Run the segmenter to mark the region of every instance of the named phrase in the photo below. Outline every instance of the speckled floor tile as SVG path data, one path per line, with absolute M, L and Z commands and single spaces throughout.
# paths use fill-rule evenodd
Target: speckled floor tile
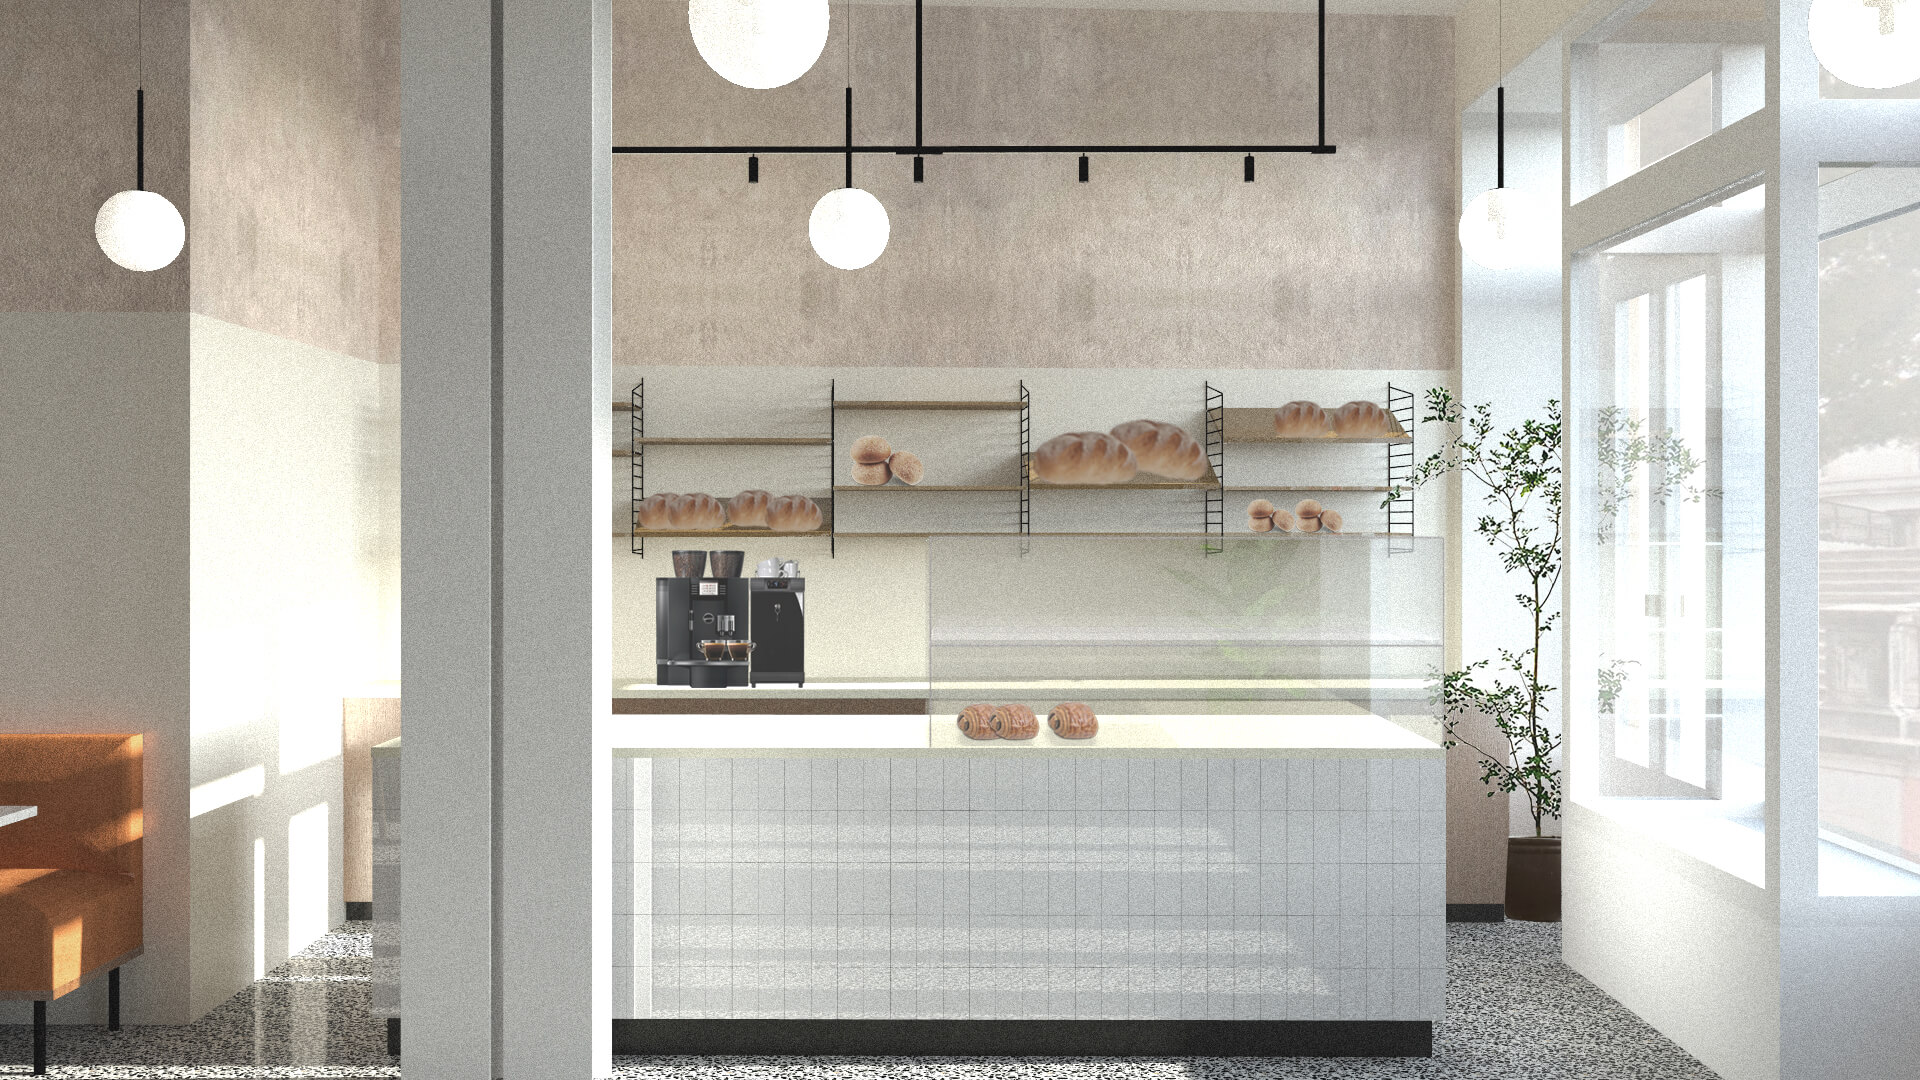
M 1560 963 L 1557 924 L 1502 923 L 1449 925 L 1447 1019 L 1436 1028 L 1435 1056 L 1426 1059 L 1184 1058 L 1167 1059 L 655 1057 L 616 1058 L 615 1076 L 634 1080 L 1119 1080 L 1717 1080 L 1714 1074 Z M 50 1042 L 50 1076 L 70 1080 L 233 1080 L 383 1078 L 399 1076 L 397 1062 L 385 1054 L 385 1022 L 368 1017 L 369 923 L 348 923 L 194 1025 L 128 1028 L 115 1035 L 98 1028 L 55 1026 Z M 30 1028 L 0 1025 L 0 1078 L 29 1073 Z

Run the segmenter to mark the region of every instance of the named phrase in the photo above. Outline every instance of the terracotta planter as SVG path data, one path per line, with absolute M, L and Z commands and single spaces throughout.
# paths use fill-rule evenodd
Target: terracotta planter
M 1561 921 L 1561 837 L 1509 837 L 1505 900 L 1505 916 L 1513 920 L 1556 922 Z

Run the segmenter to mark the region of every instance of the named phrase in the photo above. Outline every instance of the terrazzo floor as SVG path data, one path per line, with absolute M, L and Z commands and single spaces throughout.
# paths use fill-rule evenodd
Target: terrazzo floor
M 629 1080 L 1163 1080 L 1708 1080 L 1717 1076 L 1558 962 L 1560 938 L 1557 924 L 1449 924 L 1447 1017 L 1436 1029 L 1435 1056 L 1424 1059 L 1173 1058 L 1153 1059 L 616 1057 L 615 1076 Z M 193 1025 L 176 1027 L 52 1028 L 49 1053 L 51 1078 L 170 1078 L 375 1078 L 400 1076 L 397 1060 L 386 1056 L 384 1021 L 367 1018 L 370 924 L 348 923 Z M 0 1024 L 0 1077 L 30 1074 L 30 1027 Z

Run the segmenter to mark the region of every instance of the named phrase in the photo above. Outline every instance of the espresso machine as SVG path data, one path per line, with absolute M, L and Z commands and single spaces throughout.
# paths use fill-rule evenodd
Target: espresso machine
M 682 577 L 656 578 L 656 683 L 711 688 L 749 685 L 750 656 L 755 646 L 746 633 L 749 626 L 749 581 L 756 580 L 740 577 Z
M 751 683 L 791 683 L 804 686 L 805 654 L 804 622 L 805 578 L 780 576 L 745 579 L 751 596 L 749 628 L 752 645 Z

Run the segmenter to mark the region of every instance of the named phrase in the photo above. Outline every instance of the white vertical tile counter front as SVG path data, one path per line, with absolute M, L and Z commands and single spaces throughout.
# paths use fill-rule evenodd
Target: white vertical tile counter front
M 1444 988 L 1444 763 L 1438 746 L 1427 749 L 1262 749 L 1101 753 L 1094 745 L 1035 755 L 941 750 L 690 752 L 625 750 L 615 760 L 616 1018 L 924 1018 L 1322 1020 L 1439 1020 Z

